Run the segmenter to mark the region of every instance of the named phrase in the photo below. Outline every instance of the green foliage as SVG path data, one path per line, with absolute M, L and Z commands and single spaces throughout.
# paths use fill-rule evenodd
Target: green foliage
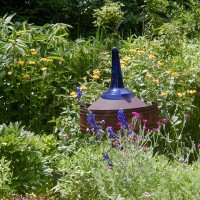
M 162 40 L 154 40 L 149 43 L 144 37 L 136 39 L 130 38 L 126 43 L 124 40 L 124 48 L 121 52 L 121 62 L 123 70 L 126 87 L 131 89 L 139 98 L 150 104 L 153 102 L 158 104 L 160 109 L 160 117 L 170 119 L 175 116 L 183 122 L 185 113 L 190 113 L 191 117 L 188 122 L 187 126 L 190 126 L 190 132 L 187 127 L 182 133 L 184 138 L 191 136 L 196 142 L 199 136 L 199 131 L 198 118 L 195 120 L 199 112 L 199 107 L 197 101 L 199 101 L 199 71 L 198 65 L 199 59 L 195 43 L 191 41 L 186 41 L 182 43 L 183 47 L 180 55 L 166 57 L 162 53 Z M 180 130 L 182 126 L 177 124 L 177 128 Z
M 1 36 L 0 45 L 0 60 L 1 66 L 0 73 L 1 84 L 0 82 L 1 96 L 0 100 L 1 104 L 1 123 L 8 123 L 11 121 L 21 121 L 36 132 L 50 132 L 53 128 L 47 122 L 58 116 L 62 109 L 62 107 L 66 107 L 68 103 L 63 100 L 62 95 L 68 95 L 82 77 L 86 76 L 89 70 L 91 70 L 99 64 L 99 59 L 98 54 L 101 50 L 102 46 L 100 42 L 96 43 L 94 38 L 87 40 L 80 39 L 75 42 L 68 42 L 68 33 L 70 26 L 66 24 L 47 24 L 41 27 L 31 25 L 25 22 L 22 24 L 18 23 L 14 25 L 11 21 L 13 16 L 5 17 L 1 19 L 0 30 Z
M 186 2 L 184 1 L 172 1 L 164 0 L 166 1 L 154 0 L 146 1 L 145 2 L 145 6 L 144 8 L 147 14 L 146 22 L 146 33 L 150 35 L 155 35 L 160 34 L 159 32 L 161 29 L 162 35 L 164 34 L 169 40 L 170 36 L 172 37 L 177 36 L 179 41 L 179 38 L 185 35 L 188 37 L 193 37 L 193 38 L 199 35 L 199 7 L 200 5 L 198 1 L 194 0 L 190 0 Z M 168 43 L 173 44 L 174 41 L 176 45 L 175 39 L 172 41 L 168 40 Z
M 9 169 L 6 169 L 4 165 L 2 169 L 6 174 L 1 174 L 8 178 L 9 178 L 9 173 L 12 173 L 12 180 L 10 177 L 10 180 L 2 179 L 2 181 L 8 181 L 5 189 L 12 188 L 11 192 L 21 194 L 31 193 L 40 194 L 45 194 L 49 192 L 53 185 L 53 167 L 52 150 L 54 150 L 57 144 L 53 136 L 36 136 L 32 133 L 28 131 L 24 130 L 24 128 L 20 126 L 20 123 L 15 123 L 8 126 L 2 124 L 0 131 L 0 151 L 1 157 L 9 161 Z
M 12 181 L 12 174 L 11 170 L 9 166 L 10 166 L 10 161 L 8 161 L 4 158 L 6 157 L 1 157 L 0 164 L 0 197 L 6 199 L 4 198 L 8 198 L 13 191 L 12 190 L 10 186 L 10 185 Z
M 112 29 L 112 30 L 117 31 L 119 27 L 123 20 L 123 15 L 125 14 L 121 11 L 121 7 L 124 6 L 123 4 L 118 2 L 116 3 L 109 1 L 111 0 L 106 0 L 106 2 L 104 6 L 99 9 L 94 10 L 94 14 L 93 14 L 96 19 L 94 22 L 95 25 L 99 27 L 106 26 L 107 26 Z
M 181 162 L 169 163 L 165 156 L 152 156 L 153 152 L 150 147 L 145 146 L 145 138 L 135 141 L 131 140 L 130 138 L 135 136 L 128 136 L 123 138 L 119 137 L 120 145 L 124 148 L 112 147 L 116 140 L 109 139 L 103 142 L 98 142 L 92 145 L 85 144 L 72 158 L 62 161 L 59 166 L 63 174 L 59 180 L 58 184 L 54 189 L 59 192 L 62 198 L 73 199 L 79 198 L 92 199 L 143 199 L 147 198 L 154 199 L 176 199 L 184 197 L 186 199 L 192 199 L 199 198 L 199 194 L 198 192 L 200 185 L 198 178 L 194 174 L 199 174 L 199 164 L 197 163 L 190 166 Z M 189 186 L 191 190 L 187 190 Z

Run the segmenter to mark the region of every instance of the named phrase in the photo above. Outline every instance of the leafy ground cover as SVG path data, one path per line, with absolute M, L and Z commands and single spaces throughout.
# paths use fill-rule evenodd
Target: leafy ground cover
M 200 185 L 198 176 L 200 172 L 199 165 L 200 132 L 199 127 L 200 100 L 199 91 L 200 85 L 199 62 L 199 46 L 200 42 L 198 38 L 190 39 L 183 35 L 177 35 L 178 41 L 166 34 L 162 34 L 159 38 L 138 37 L 130 36 L 127 40 L 115 35 L 105 35 L 99 28 L 95 36 L 86 39 L 80 38 L 75 41 L 69 41 L 68 36 L 70 27 L 65 24 L 47 24 L 43 26 L 37 26 L 26 23 L 12 23 L 12 16 L 5 16 L 0 22 L 0 115 L 0 153 L 1 157 L 0 168 L 0 195 L 2 199 L 38 198 L 43 199 L 165 199 L 199 199 L 199 193 Z M 97 99 L 101 93 L 109 87 L 111 62 L 111 49 L 115 45 L 119 50 L 123 75 L 126 88 L 131 90 L 140 98 L 149 104 L 155 102 L 159 105 L 160 117 L 158 129 L 147 131 L 142 127 L 139 133 L 134 133 L 134 124 L 139 123 L 138 115 L 133 114 L 133 124 L 129 124 L 126 128 L 119 126 L 119 133 L 113 133 L 111 127 L 102 132 L 81 133 L 79 129 L 79 109 L 80 103 L 91 103 Z M 77 87 L 81 88 L 82 94 L 81 100 L 77 99 Z M 94 120 L 101 130 L 100 124 Z

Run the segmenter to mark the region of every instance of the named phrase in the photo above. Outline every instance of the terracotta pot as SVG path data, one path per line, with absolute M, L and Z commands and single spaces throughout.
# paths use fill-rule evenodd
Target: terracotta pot
M 157 127 L 157 122 L 159 119 L 159 113 L 157 104 L 153 104 L 153 105 L 142 107 L 131 109 L 123 109 L 126 119 L 127 122 L 131 122 L 132 120 L 133 115 L 132 112 L 138 112 L 141 116 L 140 120 L 147 119 L 148 121 L 148 123 L 146 125 L 147 129 L 152 129 Z M 119 122 L 118 119 L 118 110 L 91 110 L 95 116 L 96 121 L 100 121 L 105 120 L 104 129 L 109 126 L 112 126 L 114 131 L 118 131 L 120 127 L 116 124 Z M 87 123 L 87 117 L 88 111 L 82 106 L 80 106 L 80 129 L 82 132 L 86 132 L 87 128 L 91 128 L 90 127 Z M 88 108 L 91 105 L 87 105 Z

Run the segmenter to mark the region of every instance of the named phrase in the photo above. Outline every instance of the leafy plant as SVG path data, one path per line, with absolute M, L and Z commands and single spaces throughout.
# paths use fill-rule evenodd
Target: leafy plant
M 37 136 L 21 127 L 19 123 L 15 123 L 8 126 L 7 127 L 4 123 L 1 127 L 0 132 L 0 139 L 1 143 L 0 147 L 1 157 L 2 157 L 9 161 L 9 171 L 7 168 L 7 176 L 12 172 L 12 179 L 8 180 L 8 184 L 6 187 L 10 186 L 11 190 L 13 193 L 25 195 L 26 193 L 30 194 L 33 193 L 39 195 L 45 194 L 50 191 L 50 190 L 53 185 L 53 163 L 54 161 L 52 156 L 54 155 L 52 150 L 54 150 L 57 144 L 53 136 Z M 4 171 L 6 172 L 6 167 Z M 6 177 L 6 173 L 4 174 Z M 7 180 L 1 179 L 5 181 Z
M 3 198 L 8 198 L 13 191 L 11 187 L 10 186 L 12 182 L 12 173 L 10 167 L 10 162 L 5 159 L 5 157 L 2 157 L 0 161 L 0 197 Z

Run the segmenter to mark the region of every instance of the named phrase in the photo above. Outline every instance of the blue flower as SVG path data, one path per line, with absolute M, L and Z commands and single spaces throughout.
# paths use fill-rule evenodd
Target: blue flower
M 82 92 L 81 88 L 77 87 L 76 90 L 78 100 L 80 100 L 82 96 Z
M 95 132 L 101 132 L 100 126 L 96 124 L 95 116 L 91 110 L 87 116 L 87 124 L 90 124 L 91 125 L 91 129 Z
M 107 154 L 103 154 L 103 161 L 108 160 L 109 159 L 109 155 Z
M 93 127 L 96 123 L 95 116 L 91 110 L 87 116 L 87 124 L 91 124 Z
M 118 112 L 118 120 L 122 123 L 122 127 L 126 129 L 128 124 L 126 121 L 126 120 L 123 109 L 119 109 Z
M 98 140 L 102 139 L 101 138 L 101 134 L 98 134 L 97 137 Z
M 106 130 L 109 135 L 109 138 L 115 138 L 113 139 L 118 138 L 118 137 L 114 132 L 112 128 L 113 127 L 107 127 Z

